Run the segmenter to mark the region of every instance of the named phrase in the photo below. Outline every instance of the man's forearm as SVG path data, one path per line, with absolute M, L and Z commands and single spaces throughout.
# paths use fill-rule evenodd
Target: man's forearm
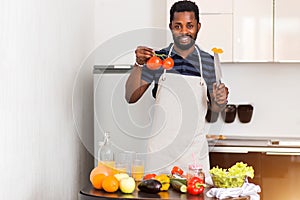
M 125 97 L 128 103 L 134 103 L 140 99 L 140 98 L 148 87 L 148 85 L 144 83 L 145 82 L 141 80 L 142 68 L 137 66 L 134 66 L 127 80 L 126 85 Z

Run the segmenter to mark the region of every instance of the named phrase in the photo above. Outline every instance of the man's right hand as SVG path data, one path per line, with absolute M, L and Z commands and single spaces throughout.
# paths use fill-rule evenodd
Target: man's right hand
M 153 56 L 155 52 L 154 51 L 153 49 L 145 46 L 138 46 L 135 51 L 136 57 L 136 61 L 139 65 L 143 65 L 146 64 L 147 60 Z

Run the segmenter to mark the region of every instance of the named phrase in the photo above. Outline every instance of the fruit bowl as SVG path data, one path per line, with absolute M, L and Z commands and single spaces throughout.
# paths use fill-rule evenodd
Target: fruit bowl
M 220 175 L 215 175 L 211 174 L 212 180 L 215 187 L 220 188 L 233 188 L 242 187 L 245 182 L 247 179 L 248 178 L 244 175 L 238 175 L 232 176 L 225 174 L 227 175 L 218 176 Z

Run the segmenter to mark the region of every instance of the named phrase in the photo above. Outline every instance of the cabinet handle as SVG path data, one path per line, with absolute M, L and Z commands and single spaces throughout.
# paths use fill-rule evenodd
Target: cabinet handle
M 266 152 L 266 155 L 300 155 L 300 152 Z
M 247 149 L 238 147 L 237 148 L 233 147 L 228 148 L 220 147 L 209 147 L 209 151 L 212 152 L 228 153 L 248 153 L 249 151 Z

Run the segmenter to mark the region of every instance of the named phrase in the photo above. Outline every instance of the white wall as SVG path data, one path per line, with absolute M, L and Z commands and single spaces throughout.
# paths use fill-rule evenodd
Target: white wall
M 5 0 L 0 2 L 0 89 L 1 93 L 0 104 L 0 126 L 1 130 L 0 151 L 0 199 L 77 199 L 78 191 L 89 182 L 89 173 L 93 165 L 93 159 L 91 155 L 93 134 L 93 80 L 91 68 L 80 69 L 81 64 L 93 49 L 104 41 L 121 32 L 146 27 L 165 27 L 164 15 L 160 16 L 152 16 L 156 13 L 162 13 L 165 9 L 164 2 L 157 0 L 138 1 L 96 0 L 66 0 L 62 1 L 56 0 L 39 1 L 35 0 L 23 1 L 19 0 Z M 72 94 L 74 88 L 74 97 Z
M 219 134 L 236 136 L 265 137 L 279 138 L 282 137 L 293 137 L 300 138 L 300 110 L 297 102 L 300 97 L 299 87 L 300 85 L 300 80 L 298 77 L 300 73 L 300 63 L 239 63 L 231 64 L 227 63 L 222 65 L 223 73 L 223 81 L 229 86 L 229 103 L 240 105 L 238 104 L 251 103 L 254 107 L 254 112 L 250 123 L 240 123 L 237 116 L 233 123 L 224 123 L 220 116 L 219 121 L 211 125 L 209 132 L 212 134 Z
M 136 29 L 151 28 L 155 27 L 158 28 L 166 28 L 166 1 L 158 0 L 118 0 L 95 0 L 95 43 L 98 45 L 107 40 L 115 36 L 123 33 L 127 31 L 131 31 Z
M 94 0 L 48 0 L 44 1 L 34 0 L 23 1 L 19 0 L 1 0 L 0 5 L 0 88 L 1 93 L 0 102 L 0 178 L 0 199 L 22 199 L 26 200 L 41 199 L 77 199 L 78 190 L 88 182 L 89 171 L 93 165 L 92 158 L 81 143 L 75 129 L 72 110 L 72 93 L 75 76 L 83 59 L 94 46 Z M 80 114 L 86 118 L 82 123 L 87 124 L 86 134 L 92 136 L 93 130 L 92 109 Z M 90 91 L 90 97 L 79 101 L 83 105 L 92 105 L 92 78 L 83 85 L 86 91 Z

